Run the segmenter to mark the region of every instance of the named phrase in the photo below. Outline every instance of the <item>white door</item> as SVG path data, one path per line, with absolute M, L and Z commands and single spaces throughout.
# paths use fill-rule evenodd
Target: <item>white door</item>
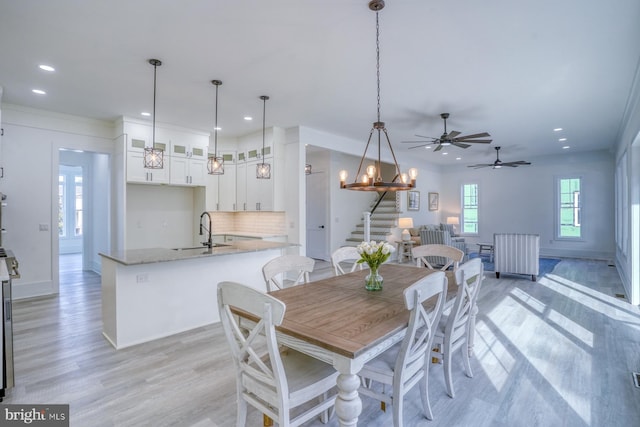
M 329 197 L 327 177 L 326 173 L 313 173 L 306 176 L 306 223 L 307 227 L 306 238 L 307 242 L 306 255 L 311 258 L 329 261 L 330 257 L 328 249 L 328 207 Z

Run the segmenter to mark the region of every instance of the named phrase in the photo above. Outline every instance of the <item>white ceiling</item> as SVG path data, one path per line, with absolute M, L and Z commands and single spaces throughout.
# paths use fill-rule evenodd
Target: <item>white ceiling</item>
M 376 118 L 375 13 L 369 10 L 367 0 L 246 0 L 234 1 L 212 0 L 121 0 L 101 1 L 71 0 L 0 0 L 0 84 L 4 89 L 3 102 L 106 120 L 121 116 L 140 117 L 140 112 L 152 110 L 153 68 L 146 60 L 156 57 L 164 62 L 158 69 L 157 121 L 207 131 L 213 128 L 215 90 L 210 80 L 221 79 L 219 110 L 220 137 L 244 135 L 262 128 L 262 94 L 272 97 L 267 103 L 267 125 L 286 127 L 301 125 L 365 141 Z M 490 146 L 477 144 L 468 149 L 450 148 L 448 157 L 422 149 L 410 151 L 429 162 L 466 163 L 494 161 L 494 146 L 500 145 L 502 161 L 526 160 L 539 155 L 561 153 L 565 143 L 573 152 L 614 146 L 640 56 L 640 2 L 636 0 L 597 1 L 587 0 L 516 2 L 509 0 L 482 1 L 389 0 L 380 14 L 381 72 L 381 114 L 396 150 L 406 151 L 414 134 L 438 137 L 444 129 L 439 113 L 451 112 L 447 128 L 467 134 L 488 131 L 494 140 Z M 56 73 L 39 71 L 38 64 L 54 65 Z M 48 91 L 44 97 L 32 94 L 33 87 Z M 252 123 L 243 120 L 245 114 L 254 116 Z

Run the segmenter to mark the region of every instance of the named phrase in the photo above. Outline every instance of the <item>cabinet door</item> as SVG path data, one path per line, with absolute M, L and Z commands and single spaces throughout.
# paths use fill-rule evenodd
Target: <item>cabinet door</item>
M 169 183 L 169 163 L 167 158 L 164 159 L 164 169 L 149 169 L 144 167 L 144 160 L 142 152 L 133 151 L 127 153 L 127 182 L 164 184 Z
M 236 210 L 239 211 L 248 210 L 247 199 L 247 163 L 239 163 L 237 166 L 236 193 Z
M 225 173 L 218 176 L 218 210 L 225 211 L 233 211 L 237 210 L 236 193 L 236 179 L 237 177 L 235 164 L 225 164 Z
M 204 186 L 206 183 L 207 169 L 206 160 L 201 159 L 193 157 L 189 161 L 189 171 L 188 169 L 189 177 L 189 184 L 195 186 Z
M 170 161 L 171 166 L 170 183 L 174 185 L 189 185 L 189 159 L 181 156 L 177 157 L 175 156 L 171 156 Z

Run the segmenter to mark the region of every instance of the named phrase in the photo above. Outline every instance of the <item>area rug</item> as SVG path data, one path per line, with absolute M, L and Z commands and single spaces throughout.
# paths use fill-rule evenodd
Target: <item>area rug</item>
M 538 278 L 543 277 L 547 274 L 552 272 L 555 267 L 561 260 L 556 258 L 547 258 L 539 257 L 539 271 Z M 494 271 L 494 263 L 489 261 L 489 254 L 483 254 L 479 255 L 477 252 L 470 252 L 468 258 L 471 259 L 481 257 L 485 271 Z M 501 277 L 505 274 L 512 274 L 510 273 L 501 273 Z M 518 276 L 525 276 L 523 275 L 515 275 Z

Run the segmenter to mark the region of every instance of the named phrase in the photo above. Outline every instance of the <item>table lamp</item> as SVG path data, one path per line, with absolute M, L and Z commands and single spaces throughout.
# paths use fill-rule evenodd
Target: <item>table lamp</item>
M 408 230 L 409 228 L 413 228 L 413 219 L 409 217 L 410 218 L 399 218 L 398 223 L 398 227 L 404 229 L 402 232 L 402 240 L 405 241 L 409 241 L 411 237 L 409 232 Z
M 456 232 L 456 225 L 459 225 L 459 217 L 455 216 L 449 216 L 451 217 L 447 217 L 447 224 L 453 225 L 452 226 L 452 228 L 455 235 Z

